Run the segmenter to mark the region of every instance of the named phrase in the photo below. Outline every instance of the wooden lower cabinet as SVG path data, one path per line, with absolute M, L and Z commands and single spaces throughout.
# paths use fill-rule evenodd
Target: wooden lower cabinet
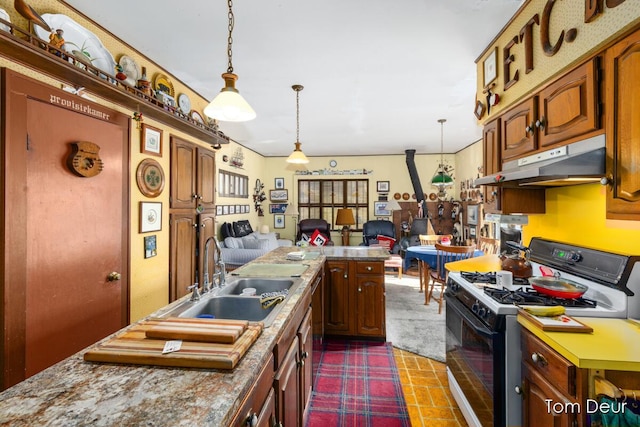
M 277 372 L 274 380 L 274 384 L 276 391 L 276 409 L 278 422 L 285 426 L 294 426 L 299 425 L 302 415 L 300 408 L 300 388 L 299 369 L 300 358 L 298 337 L 296 336 L 291 343 L 282 363 Z
M 384 261 L 356 261 L 330 260 L 326 262 L 325 275 L 325 333 L 329 335 L 341 335 L 361 337 L 386 338 L 386 323 L 384 273 Z
M 274 357 L 271 355 L 246 397 L 240 409 L 230 424 L 230 426 L 239 427 L 246 427 L 247 425 L 265 427 L 272 427 L 276 425 L 275 394 L 273 387 L 274 371 Z
M 523 390 L 523 427 L 581 427 L 586 425 L 586 417 L 584 405 L 588 395 L 587 384 L 587 370 L 579 369 L 538 338 L 523 328 L 521 335 Z

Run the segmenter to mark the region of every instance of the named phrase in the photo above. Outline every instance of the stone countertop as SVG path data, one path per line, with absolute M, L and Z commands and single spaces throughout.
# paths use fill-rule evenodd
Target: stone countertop
M 354 246 L 326 246 L 322 247 L 309 247 L 302 249 L 311 252 L 319 252 L 324 255 L 328 259 L 353 260 L 384 261 L 390 257 L 389 251 L 387 249 L 380 247 Z
M 0 425 L 23 426 L 45 425 L 66 426 L 86 425 L 99 426 L 125 425 L 130 426 L 223 426 L 229 423 L 259 372 L 258 368 L 265 363 L 304 293 L 324 262 L 325 256 L 319 256 L 314 259 L 303 261 L 310 266 L 301 276 L 303 283 L 289 297 L 271 326 L 265 329 L 233 371 L 98 363 L 84 362 L 83 356 L 85 349 L 51 367 L 0 393 Z M 287 253 L 301 248 L 283 246 L 253 261 L 259 263 L 291 263 L 284 259 Z M 190 297 L 187 296 L 151 314 L 148 318 L 162 316 Z M 352 258 L 351 251 L 336 248 L 331 254 L 343 253 Z M 376 251 L 370 256 L 378 256 Z

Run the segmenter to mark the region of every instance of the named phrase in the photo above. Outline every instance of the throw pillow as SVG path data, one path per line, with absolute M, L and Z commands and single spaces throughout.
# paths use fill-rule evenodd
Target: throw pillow
M 385 247 L 391 250 L 395 244 L 396 240 L 396 239 L 393 238 L 388 236 L 381 235 L 377 235 L 377 239 L 379 243 L 380 244 Z
M 244 247 L 246 249 L 255 249 L 268 250 L 269 248 L 269 244 L 268 240 L 264 239 L 248 239 L 243 241 Z
M 311 245 L 318 246 L 323 246 L 326 244 L 328 239 L 317 229 L 316 229 L 312 235 L 309 242 Z
M 240 249 L 244 248 L 242 240 L 239 238 L 229 237 L 224 238 L 224 243 L 226 248 L 235 249 Z
M 247 248 L 247 244 L 251 245 L 253 242 L 257 240 L 256 236 L 252 234 L 251 235 L 245 236 L 241 238 L 242 242 L 242 246 L 245 248 Z
M 236 237 L 240 237 L 245 236 L 253 232 L 252 228 L 248 220 L 242 220 L 233 223 L 234 232 Z

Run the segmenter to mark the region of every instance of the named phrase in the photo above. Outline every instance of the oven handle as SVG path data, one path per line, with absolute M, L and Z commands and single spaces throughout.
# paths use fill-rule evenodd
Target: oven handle
M 452 309 L 458 313 L 463 319 L 467 323 L 479 334 L 488 338 L 493 338 L 498 332 L 493 331 L 487 327 L 471 314 L 469 309 L 457 300 L 456 298 L 445 293 L 446 307 L 447 310 Z

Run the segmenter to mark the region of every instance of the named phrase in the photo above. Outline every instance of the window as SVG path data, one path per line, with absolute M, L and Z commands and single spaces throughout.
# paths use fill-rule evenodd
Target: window
M 319 218 L 326 220 L 333 229 L 341 228 L 334 225 L 338 208 L 352 208 L 356 222 L 352 229 L 361 230 L 364 223 L 368 221 L 369 212 L 368 179 L 356 179 L 354 180 L 298 180 L 298 203 L 300 215 L 300 219 Z

